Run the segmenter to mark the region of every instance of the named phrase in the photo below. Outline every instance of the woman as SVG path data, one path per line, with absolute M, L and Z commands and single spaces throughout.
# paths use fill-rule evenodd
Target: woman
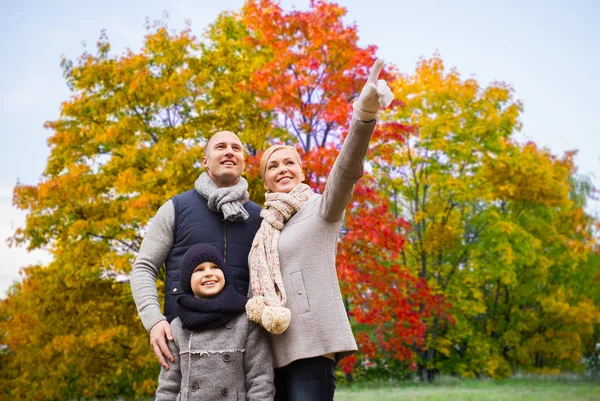
M 363 162 L 375 124 L 375 119 L 380 108 L 388 106 L 394 96 L 383 80 L 377 80 L 384 63 L 378 59 L 371 69 L 369 78 L 353 108 L 353 115 L 348 136 L 330 174 L 323 195 L 317 195 L 305 184 L 300 157 L 293 147 L 277 145 L 268 149 L 261 159 L 260 168 L 267 193 L 265 207 L 261 213 L 263 221 L 253 243 L 249 256 L 252 297 L 246 306 L 248 317 L 271 332 L 270 340 L 275 362 L 275 400 L 304 401 L 333 400 L 336 383 L 334 370 L 336 362 L 356 352 L 357 348 L 343 303 L 335 268 L 336 248 L 344 211 L 351 199 L 354 185 L 363 174 Z

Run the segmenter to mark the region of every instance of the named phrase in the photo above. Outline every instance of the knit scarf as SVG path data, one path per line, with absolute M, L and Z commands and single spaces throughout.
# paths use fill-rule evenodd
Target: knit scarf
M 208 202 L 209 209 L 218 213 L 222 212 L 224 216 L 223 220 L 238 221 L 249 219 L 249 215 L 243 206 L 249 199 L 248 188 L 248 182 L 241 176 L 238 182 L 235 186 L 218 188 L 210 178 L 207 172 L 203 172 L 195 182 L 195 188 Z
M 278 246 L 281 231 L 286 223 L 315 193 L 305 184 L 300 184 L 288 193 L 267 193 L 265 205 L 260 215 L 263 219 L 260 227 L 253 241 L 249 256 L 250 279 L 253 295 L 246 305 L 246 311 L 249 319 L 260 324 L 268 331 L 274 334 L 281 334 L 288 328 L 291 316 L 289 309 L 285 308 L 287 299 L 281 276 Z
M 213 298 L 207 299 L 200 299 L 192 295 L 186 293 L 177 298 L 177 313 L 181 321 L 184 328 L 197 331 L 221 327 L 227 324 L 235 317 L 244 311 L 244 308 L 248 298 L 238 293 L 235 289 L 234 285 L 227 285 L 227 279 L 226 284 L 222 291 Z

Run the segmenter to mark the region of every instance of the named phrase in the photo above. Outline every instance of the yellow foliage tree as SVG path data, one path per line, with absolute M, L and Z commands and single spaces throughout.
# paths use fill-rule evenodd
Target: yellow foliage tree
M 50 153 L 42 179 L 35 185 L 16 185 L 13 204 L 27 213 L 25 226 L 17 230 L 12 242 L 33 248 L 47 247 L 55 258 L 49 266 L 33 266 L 23 270 L 24 279 L 3 299 L 0 329 L 7 363 L 0 369 L 11 399 L 30 400 L 78 399 L 96 397 L 129 399 L 154 393 L 158 369 L 133 303 L 128 284 L 121 284 L 114 278 L 129 272 L 149 220 L 160 206 L 172 196 L 191 188 L 200 171 L 203 145 L 209 136 L 219 129 L 233 130 L 252 149 L 263 148 L 271 128 L 273 114 L 259 107 L 254 97 L 243 85 L 261 59 L 256 49 L 247 63 L 245 48 L 216 51 L 211 43 L 226 35 L 239 35 L 243 28 L 238 21 L 223 17 L 210 27 L 203 43 L 187 29 L 174 34 L 162 23 L 149 27 L 142 50 L 136 53 L 129 50 L 120 55 L 111 56 L 109 39 L 103 33 L 97 44 L 97 54 L 84 53 L 77 61 L 62 60 L 63 72 L 73 96 L 62 104 L 59 119 L 45 123 L 52 133 L 49 139 Z

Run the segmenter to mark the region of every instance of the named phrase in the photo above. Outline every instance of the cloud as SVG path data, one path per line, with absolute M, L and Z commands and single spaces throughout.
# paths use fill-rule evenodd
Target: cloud
M 12 188 L 8 187 L 0 187 L 0 297 L 4 297 L 10 286 L 16 281 L 23 280 L 18 271 L 23 267 L 34 264 L 42 263 L 47 264 L 51 259 L 51 255 L 46 251 L 37 251 L 29 252 L 23 247 L 9 247 L 6 241 L 9 237 L 13 235 L 16 228 L 23 226 L 25 221 L 25 213 L 12 206 Z

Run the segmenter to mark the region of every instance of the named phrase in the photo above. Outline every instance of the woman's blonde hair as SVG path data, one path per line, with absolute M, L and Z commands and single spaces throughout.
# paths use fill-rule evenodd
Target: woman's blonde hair
M 273 145 L 266 150 L 263 154 L 260 160 L 260 172 L 261 176 L 264 180 L 267 164 L 268 161 L 271 155 L 275 152 L 282 149 L 287 149 L 292 150 L 301 168 L 302 168 L 302 161 L 300 156 L 298 152 L 295 147 L 284 145 Z

